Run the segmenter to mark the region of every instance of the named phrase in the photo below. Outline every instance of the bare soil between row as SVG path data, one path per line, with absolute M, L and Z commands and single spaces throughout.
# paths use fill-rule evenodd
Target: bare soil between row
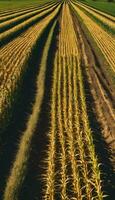
M 111 80 L 103 66 L 100 58 L 87 35 L 84 30 L 74 12 L 71 11 L 72 16 L 75 30 L 77 37 L 79 38 L 78 27 L 84 43 L 89 64 L 86 68 L 84 64 L 84 60 L 82 55 L 82 70 L 86 98 L 87 108 L 90 124 L 92 130 L 96 153 L 101 164 L 102 177 L 103 187 L 104 193 L 110 196 L 105 199 L 109 200 L 113 200 L 114 190 L 114 179 L 113 175 L 114 167 L 114 143 L 115 139 L 114 132 L 115 128 L 114 126 L 114 122 L 107 104 L 103 97 L 105 97 L 109 103 L 111 109 L 115 108 L 114 100 L 115 94 L 114 86 L 111 81 Z M 45 169 L 44 162 L 48 146 L 48 139 L 47 134 L 49 130 L 50 124 L 50 112 L 51 90 L 52 86 L 53 66 L 55 55 L 56 49 L 58 45 L 58 36 L 60 27 L 58 25 L 53 36 L 51 49 L 49 50 L 49 54 L 47 63 L 47 67 L 45 83 L 45 93 L 41 109 L 40 119 L 39 119 L 32 142 L 29 161 L 28 164 L 28 170 L 25 176 L 25 179 L 20 190 L 19 200 L 23 200 L 27 199 L 32 200 L 42 199 L 43 185 L 42 175 Z M 33 67 L 27 71 L 23 82 L 23 86 L 20 90 L 20 96 L 15 106 L 12 119 L 10 124 L 7 129 L 2 135 L 2 144 L 1 148 L 0 161 L 2 165 L 0 173 L 1 178 L 0 185 L 0 192 L 2 195 L 5 185 L 6 181 L 14 159 L 17 150 L 18 142 L 19 137 L 20 139 L 20 134 L 25 128 L 25 126 L 28 116 L 31 112 L 31 107 L 34 101 L 35 87 L 35 83 L 37 75 L 39 68 L 40 61 L 37 57 L 39 51 L 39 58 L 42 56 L 43 47 L 45 43 L 47 36 L 48 31 L 42 38 L 39 50 L 37 45 L 34 51 L 28 65 Z M 79 50 L 82 54 L 81 43 L 79 39 Z M 98 83 L 101 85 L 102 91 L 100 89 Z
M 72 10 L 71 13 L 73 17 L 74 26 L 77 37 L 79 37 L 78 28 L 79 26 L 80 33 L 82 37 L 83 40 L 88 61 L 88 66 L 85 66 L 84 63 L 83 54 L 82 57 L 82 71 L 84 79 L 84 84 L 86 97 L 87 109 L 90 123 L 92 130 L 94 134 L 93 137 L 95 145 L 95 149 L 98 156 L 99 162 L 101 163 L 101 167 L 103 184 L 103 189 L 106 194 L 109 194 L 109 197 L 106 197 L 106 199 L 111 200 L 113 199 L 114 191 L 114 180 L 115 160 L 114 156 L 115 152 L 115 140 L 114 129 L 115 131 L 114 119 L 113 119 L 106 103 L 103 98 L 103 96 L 107 99 L 112 110 L 114 110 L 115 108 L 115 104 L 114 100 L 115 96 L 115 91 L 114 86 L 104 67 L 103 63 L 95 48 L 92 44 L 90 39 L 86 33 L 79 20 L 73 12 Z M 103 95 L 101 91 L 100 90 L 99 85 L 97 84 L 97 80 L 98 78 L 100 84 L 103 91 Z M 79 49 L 82 55 L 81 47 L 82 45 L 80 41 L 79 44 Z M 107 65 L 106 61 L 104 65 Z

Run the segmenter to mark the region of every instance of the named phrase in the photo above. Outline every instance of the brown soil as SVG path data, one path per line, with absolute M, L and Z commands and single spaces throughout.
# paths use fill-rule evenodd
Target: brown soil
M 115 168 L 115 117 L 115 87 L 112 82 L 110 77 L 107 73 L 105 69 L 105 64 L 107 68 L 108 64 L 106 63 L 106 59 L 103 63 L 101 59 L 101 58 L 97 53 L 94 46 L 93 47 L 91 41 L 88 37 L 84 31 L 81 27 L 79 21 L 75 15 L 72 10 L 73 19 L 75 30 L 79 38 L 79 44 L 81 53 L 83 54 L 83 50 L 81 47 L 83 46 L 82 42 L 83 40 L 86 55 L 88 63 L 87 68 L 82 70 L 87 71 L 85 75 L 87 79 L 89 86 L 90 91 L 94 101 L 93 111 L 95 114 L 98 122 L 100 123 L 102 136 L 104 139 L 107 145 L 110 155 L 110 159 L 113 166 Z M 85 66 L 84 61 L 84 57 L 82 54 L 82 61 L 84 66 Z M 80 36 L 81 34 L 82 39 L 81 41 Z M 83 74 L 85 73 L 84 71 Z

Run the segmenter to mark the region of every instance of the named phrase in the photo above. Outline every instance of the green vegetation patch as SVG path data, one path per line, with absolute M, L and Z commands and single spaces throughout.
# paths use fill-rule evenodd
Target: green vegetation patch
M 20 8 L 24 8 L 24 5 L 26 7 L 30 6 L 45 5 L 43 4 L 51 2 L 55 2 L 58 0 L 0 0 L 0 11 L 12 9 Z
M 114 29 L 108 25 L 106 24 L 98 18 L 96 17 L 92 14 L 87 11 L 83 8 L 77 5 L 82 11 L 86 14 L 94 21 L 104 29 L 104 30 L 113 35 L 115 35 L 115 29 Z
M 107 13 L 111 15 L 115 16 L 115 1 L 111 2 L 110 2 L 106 0 L 105 1 L 103 0 L 104 1 L 96 0 L 78 0 L 81 2 L 93 7 L 94 8 L 98 9 L 99 10 Z

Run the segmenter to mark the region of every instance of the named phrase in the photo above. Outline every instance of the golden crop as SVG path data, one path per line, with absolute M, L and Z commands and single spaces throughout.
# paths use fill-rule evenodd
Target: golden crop
M 60 6 L 57 6 L 54 12 L 50 13 L 50 15 L 34 26 L 30 28 L 29 29 L 28 31 L 21 36 L 18 37 L 11 42 L 0 50 L 1 52 L 2 59 L 0 65 L 1 65 L 0 70 L 0 75 L 2 79 L 2 84 L 1 82 L 0 89 L 1 93 L 0 94 L 0 114 L 4 119 L 4 113 L 7 107 L 8 109 L 12 103 L 13 99 L 13 95 L 12 95 L 16 90 L 21 79 L 22 75 L 26 69 L 26 68 L 25 64 L 27 60 L 31 53 L 31 51 L 34 45 L 38 39 L 45 28 L 57 13 L 59 9 Z
M 57 22 L 55 22 L 51 30 L 44 49 L 44 53 L 43 58 L 41 61 L 41 66 L 37 79 L 36 84 L 37 88 L 35 100 L 32 110 L 32 113 L 28 119 L 28 120 L 25 131 L 22 134 L 21 140 L 20 140 L 18 152 L 17 152 L 15 160 L 12 167 L 11 171 L 6 187 L 4 195 L 4 200 L 10 200 L 17 199 L 20 187 L 25 176 L 25 173 L 28 161 L 31 143 L 32 138 L 35 132 L 36 127 L 38 119 L 39 119 L 40 110 L 44 94 L 45 75 L 47 58 L 52 36 L 56 23 Z M 42 21 L 43 25 L 41 30 L 40 28 L 40 33 L 44 31 L 42 30 L 45 29 L 48 23 L 54 18 L 58 11 L 60 7 L 59 5 L 58 9 L 57 7 L 54 12 L 44 20 Z
M 87 11 L 88 11 L 88 13 L 92 14 L 94 16 L 106 25 L 107 25 L 112 28 L 113 28 L 114 31 L 115 27 L 115 22 L 111 21 L 111 19 L 109 19 L 97 12 L 95 12 L 95 11 L 80 3 L 76 3 L 75 5 L 79 5 L 79 6 Z
M 83 199 L 85 194 L 85 198 L 89 199 L 96 198 L 102 200 L 103 198 L 103 194 L 101 190 L 101 180 L 100 175 L 99 166 L 95 152 L 93 141 L 87 114 L 87 110 L 86 106 L 84 89 L 81 68 L 80 56 L 78 46 L 78 40 L 75 33 L 71 16 L 69 8 L 67 4 L 64 4 L 62 9 L 61 26 L 59 37 L 59 45 L 58 49 L 56 53 L 54 65 L 54 72 L 52 90 L 51 113 L 51 130 L 53 130 L 49 132 L 49 149 L 48 154 L 46 175 L 45 184 L 44 199 L 55 199 L 55 194 L 58 193 L 61 199 Z M 55 171 L 55 165 L 56 159 L 60 164 L 60 169 L 57 171 Z M 59 153 L 56 152 L 56 148 L 57 138 L 60 149 Z M 57 173 L 60 179 L 58 184 L 56 177 Z M 68 195 L 71 189 L 72 193 L 71 196 Z M 72 171 L 68 171 L 68 167 L 70 167 Z M 89 169 L 89 165 L 91 165 L 91 169 Z M 95 194 L 91 191 L 95 190 Z
M 41 192 L 44 200 L 53 200 L 57 199 L 64 200 L 103 200 L 104 196 L 103 185 L 103 177 L 101 177 L 100 161 L 98 160 L 93 133 L 92 125 L 90 121 L 87 103 L 87 94 L 85 90 L 85 78 L 88 77 L 88 83 L 91 83 L 93 74 L 91 74 L 89 69 L 95 67 L 95 59 L 89 45 L 85 39 L 85 33 L 82 35 L 82 29 L 77 21 L 74 17 L 74 11 L 72 14 L 72 7 L 78 13 L 80 21 L 84 23 L 90 34 L 105 57 L 111 67 L 115 72 L 115 39 L 100 26 L 84 13 L 77 5 L 83 8 L 106 24 L 113 27 L 113 23 L 102 15 L 100 11 L 95 12 L 93 8 L 90 10 L 88 6 L 85 6 L 81 3 L 76 3 L 72 1 L 62 2 L 52 2 L 38 8 L 35 6 L 29 6 L 25 9 L 9 10 L 6 16 L 0 10 L 1 22 L 3 18 L 0 28 L 8 27 L 6 29 L 12 25 L 12 27 L 1 33 L 0 38 L 2 42 L 8 38 L 13 39 L 6 44 L 1 43 L 0 56 L 0 119 L 2 123 L 6 123 L 7 119 L 11 113 L 13 107 L 15 107 L 14 102 L 19 99 L 15 96 L 19 91 L 19 89 L 22 85 L 21 81 L 26 73 L 28 66 L 28 62 L 31 55 L 33 56 L 33 52 L 34 47 L 38 47 L 38 57 L 39 55 L 39 43 L 41 46 L 44 33 L 47 36 L 46 41 L 44 41 L 38 68 L 38 73 L 36 77 L 36 91 L 34 95 L 34 101 L 31 106 L 31 111 L 26 119 L 25 129 L 21 134 L 14 161 L 12 161 L 12 165 L 8 172 L 10 171 L 3 194 L 3 200 L 19 200 L 21 187 L 25 184 L 29 166 L 29 159 L 33 153 L 31 153 L 32 144 L 35 134 L 41 132 L 46 134 L 47 138 L 46 152 L 44 157 L 40 161 L 43 165 L 43 170 L 40 174 L 41 178 L 41 184 L 43 181 L 43 187 Z M 106 98 L 102 83 L 95 72 L 94 74 L 97 88 L 113 120 L 114 120 L 114 113 L 113 108 L 109 102 L 109 98 Z M 45 130 L 39 129 L 38 122 L 44 120 L 41 114 L 44 110 L 44 101 L 45 103 L 45 109 L 49 103 L 50 105 L 47 110 L 46 116 L 50 113 L 48 124 Z M 51 68 L 52 80 L 47 79 L 47 67 L 49 73 Z M 92 56 L 91 59 L 92 66 L 90 66 L 89 56 Z M 49 92 L 48 99 L 46 98 L 47 88 Z M 17 34 L 16 38 L 12 38 L 13 34 Z M 85 69 L 86 77 L 83 74 Z M 50 64 L 49 58 L 52 59 Z M 86 48 L 88 46 L 88 54 Z M 44 126 L 47 124 L 44 121 Z M 24 29 L 22 33 L 20 31 Z M 48 81 L 48 87 L 46 84 Z M 103 112 L 101 110 L 99 114 Z M 57 41 L 57 43 L 52 43 Z
M 115 46 L 115 39 L 111 36 L 98 25 L 92 20 L 82 11 L 79 8 L 72 4 L 72 5 L 82 19 L 87 28 L 96 42 L 98 46 L 101 50 L 106 59 L 113 70 L 114 72 L 115 70 L 115 50 L 114 52 Z

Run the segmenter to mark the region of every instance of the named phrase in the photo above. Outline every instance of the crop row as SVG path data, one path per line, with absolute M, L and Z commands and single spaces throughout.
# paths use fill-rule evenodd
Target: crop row
M 3 8 L 1 4 L 1 8 L 0 13 L 0 18 L 7 16 L 9 16 L 13 14 L 17 14 L 19 12 L 25 11 L 31 9 L 39 8 L 46 5 L 51 4 L 55 1 L 49 1 L 43 2 L 45 3 L 38 1 L 40 2 L 36 2 L 35 4 L 35 2 L 31 4 L 27 3 L 26 4 L 22 3 L 23 4 L 18 4 L 16 5 L 15 3 L 13 7 L 12 3 L 10 8 L 10 3 L 8 8 L 8 6 L 6 7 L 3 6 Z
M 83 82 L 83 79 L 81 69 L 81 60 L 78 48 L 78 40 L 75 33 L 71 16 L 68 5 L 65 3 L 63 7 L 61 21 L 61 27 L 59 37 L 59 47 L 56 53 L 54 64 L 53 83 L 52 87 L 51 106 L 51 125 L 49 133 L 49 144 L 48 149 L 47 156 L 45 160 L 45 165 L 47 162 L 47 168 L 44 174 L 45 187 L 44 188 L 44 200 L 56 199 L 58 196 L 58 199 L 75 199 L 79 200 L 84 199 L 103 199 L 103 194 L 101 190 L 101 180 L 100 175 L 99 166 L 95 152 L 92 136 L 92 132 L 90 128 L 87 112 Z M 56 163 L 58 163 L 58 168 L 56 167 Z
M 25 21 L 29 19 L 30 18 L 31 18 L 44 11 L 54 6 L 53 5 L 52 3 L 51 5 L 45 6 L 40 9 L 40 8 L 31 12 L 25 14 L 18 17 L 16 17 L 12 19 L 7 21 L 0 24 L 0 33 L 1 33 L 19 24 L 24 22 L 25 24 Z
M 94 39 L 100 49 L 105 57 L 107 61 L 113 70 L 114 72 L 115 70 L 115 50 L 114 52 L 115 46 L 115 41 L 113 37 L 111 36 L 98 25 L 92 20 L 82 11 L 79 8 L 72 4 L 73 7 L 78 14 L 81 18 L 83 22 L 86 26 L 88 30 Z
M 32 107 L 32 113 L 28 116 L 28 120 L 27 122 L 25 131 L 22 134 L 15 160 L 11 169 L 11 172 L 9 176 L 4 194 L 4 200 L 14 200 L 18 198 L 18 193 L 19 195 L 20 188 L 25 177 L 25 175 L 27 168 L 29 155 L 31 147 L 31 141 L 34 134 L 39 117 L 42 102 L 44 95 L 45 77 L 47 62 L 48 54 L 52 39 L 53 33 L 55 29 L 57 22 L 57 20 L 55 20 L 52 26 L 47 39 L 43 52 L 43 56 L 41 60 L 39 73 L 36 82 L 36 90 L 35 99 L 34 103 Z M 45 19 L 36 26 L 37 32 L 37 34 L 33 28 L 33 34 L 38 35 L 35 37 L 39 38 L 42 33 L 46 28 L 51 21 L 52 19 L 53 21 L 55 17 L 59 11 L 60 6 L 56 8 L 54 12 L 53 12 Z M 39 34 L 38 32 L 39 29 Z
M 112 21 L 115 21 L 115 17 L 106 13 L 96 9 L 83 3 L 80 3 L 80 4 L 85 6 L 86 7 L 91 9 L 89 10 L 92 10 L 101 15 L 106 17 L 107 18 Z
M 8 112 L 8 107 L 10 107 L 14 100 L 12 93 L 17 90 L 15 89 L 17 88 L 21 78 L 26 68 L 25 64 L 31 53 L 31 51 L 36 42 L 40 36 L 44 29 L 54 16 L 58 13 L 60 6 L 59 4 L 58 8 L 57 6 L 54 11 L 50 12 L 50 15 L 49 15 L 40 22 L 38 23 L 34 26 L 28 29 L 22 36 L 17 38 L 1 49 L 1 53 L 2 57 L 0 73 L 0 78 L 1 82 L 0 87 L 1 92 L 0 95 L 0 115 L 2 116 L 2 120 L 4 120 L 5 117 L 6 119 L 5 112 L 7 116 L 6 109 Z
M 87 13 L 91 15 L 89 16 L 93 16 L 94 19 L 98 21 L 103 25 L 105 25 L 109 28 L 110 28 L 114 31 L 115 26 L 114 22 L 103 16 L 98 13 L 97 13 L 89 8 L 86 8 L 88 7 L 79 3 L 75 3 L 75 5 L 77 5 L 81 8 L 86 11 L 86 15 Z
M 33 8 L 25 8 L 24 10 L 18 11 L 15 13 L 14 13 L 0 17 L 0 23 L 2 23 L 8 20 L 10 20 L 16 17 L 18 17 L 27 13 L 40 9 L 41 7 L 40 8 L 36 7 L 31 7 Z
M 78 29 L 79 35 L 81 46 L 84 63 L 85 67 L 86 65 L 86 70 L 87 76 L 91 85 L 93 85 L 93 87 L 91 89 L 92 94 L 94 99 L 95 99 L 96 105 L 96 107 L 97 113 L 100 119 L 101 125 L 102 123 L 103 131 L 103 135 L 108 145 L 111 150 L 111 157 L 113 156 L 113 152 L 112 148 L 114 148 L 110 142 L 110 141 L 114 140 L 114 133 L 115 132 L 110 130 L 113 130 L 110 128 L 114 127 L 115 116 L 114 108 L 109 98 L 108 97 L 104 87 L 103 88 L 102 80 L 99 78 L 100 76 L 99 72 L 95 73 L 96 67 L 95 69 L 96 64 L 97 66 L 96 61 L 93 65 L 93 69 L 92 67 L 88 58 L 86 46 L 85 47 L 83 39 L 82 37 L 80 29 L 79 31 Z M 103 108 L 106 108 L 109 116 L 105 115 L 105 112 Z M 93 76 L 90 72 L 93 70 L 94 70 Z M 108 133 L 108 138 L 106 138 L 106 133 Z M 100 99 L 99 100 L 99 95 L 102 98 Z M 102 105 L 101 103 L 102 101 Z M 109 120 L 110 118 L 110 122 Z M 97 86 L 94 86 L 95 85 Z M 111 163 L 111 160 L 110 161 Z M 114 128 L 113 129 L 114 130 Z
M 24 12 L 25 11 L 27 11 L 33 9 L 38 8 L 38 5 L 34 6 L 33 5 L 31 6 L 27 5 L 29 6 L 27 6 L 23 8 L 17 7 L 19 8 L 10 9 L 10 11 L 7 7 L 6 11 L 4 8 L 3 11 L 0 12 L 0 21 L 3 17 L 3 19 L 8 17 L 8 18 L 13 15 Z
M 53 5 L 53 6 L 48 8 L 47 10 L 43 10 L 43 11 L 34 16 L 19 24 L 18 24 L 10 29 L 0 34 L 0 46 L 1 46 L 5 43 L 12 39 L 13 38 L 18 35 L 18 33 L 22 32 L 39 21 L 41 19 L 47 15 L 57 7 L 57 5 Z
M 48 3 L 50 4 L 46 4 L 41 6 L 35 6 L 31 8 L 20 9 L 22 10 L 15 12 L 17 13 L 11 13 L 13 14 L 6 15 L 2 17 L 0 17 L 0 23 L 2 23 L 15 18 L 26 14 L 27 13 L 32 13 L 30 12 L 35 11 L 43 8 L 49 5 L 49 6 L 54 4 L 52 3 Z

